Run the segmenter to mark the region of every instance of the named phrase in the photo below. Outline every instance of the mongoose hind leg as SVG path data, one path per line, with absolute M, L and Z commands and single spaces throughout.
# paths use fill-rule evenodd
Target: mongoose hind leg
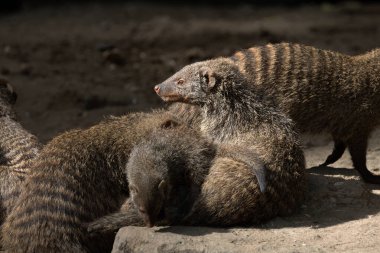
M 366 153 L 368 141 L 368 135 L 365 135 L 361 134 L 363 135 L 353 137 L 348 141 L 348 145 L 349 151 L 350 152 L 353 163 L 354 168 L 358 171 L 365 182 L 375 184 L 380 184 L 380 175 L 375 175 L 371 173 L 368 169 L 366 165 Z
M 122 227 L 127 226 L 144 226 L 144 220 L 139 216 L 138 212 L 130 198 L 128 198 L 124 203 L 118 212 L 113 213 L 102 217 L 93 221 L 92 223 L 86 224 L 87 230 L 90 234 L 102 234 L 111 232 L 115 232 Z
M 342 156 L 347 146 L 343 141 L 336 139 L 334 139 L 334 147 L 332 153 L 327 157 L 326 161 L 322 164 L 319 166 L 326 166 L 334 163 L 339 160 Z
M 246 164 L 252 171 L 255 175 L 257 179 L 261 192 L 265 192 L 266 188 L 266 178 L 265 167 L 262 161 L 257 157 L 259 157 L 256 151 L 250 148 L 244 147 L 238 145 L 220 144 L 218 151 L 218 155 L 228 157 Z

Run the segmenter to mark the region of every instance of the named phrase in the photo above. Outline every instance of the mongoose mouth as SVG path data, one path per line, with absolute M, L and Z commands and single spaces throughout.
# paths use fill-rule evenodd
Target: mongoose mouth
M 177 102 L 181 101 L 181 98 L 178 96 L 160 96 L 162 100 L 164 100 L 166 102 Z

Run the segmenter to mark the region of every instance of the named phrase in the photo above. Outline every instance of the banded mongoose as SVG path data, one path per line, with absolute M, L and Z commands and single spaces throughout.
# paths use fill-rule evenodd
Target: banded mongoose
M 50 141 L 42 150 L 38 158 L 33 161 L 31 168 L 31 175 L 26 179 L 20 196 L 13 210 L 4 223 L 2 230 L 2 237 L 4 249 L 8 252 L 37 252 L 41 253 L 52 252 L 110 252 L 115 234 L 107 234 L 100 237 L 90 237 L 82 224 L 86 223 L 119 209 L 122 203 L 129 194 L 127 180 L 124 174 L 124 168 L 133 145 L 155 129 L 175 125 L 170 114 L 160 111 L 150 113 L 136 113 L 121 117 L 112 118 L 85 130 L 73 130 L 62 134 Z
M 335 143 L 334 149 L 323 165 L 329 165 L 340 159 L 347 145 L 350 152 L 354 167 L 366 182 L 373 183 L 380 183 L 380 176 L 372 174 L 366 167 L 366 157 L 367 141 L 373 128 L 378 125 L 380 117 L 380 48 L 365 54 L 353 57 L 338 53 L 298 44 L 280 43 L 251 48 L 237 52 L 232 57 L 223 57 L 195 63 L 184 67 L 160 85 L 155 86 L 156 92 L 166 101 L 179 101 L 201 105 L 208 104 L 207 111 L 220 112 L 223 116 L 217 117 L 204 123 L 206 128 L 228 116 L 224 111 L 220 100 L 226 100 L 229 105 L 229 114 L 236 114 L 243 113 L 235 105 L 240 106 L 242 100 L 246 99 L 246 92 L 250 94 L 254 93 L 258 100 L 262 101 L 271 106 L 277 106 L 294 120 L 298 128 L 303 132 L 317 133 L 327 131 L 332 135 Z M 245 88 L 234 92 L 235 83 L 239 83 L 243 79 L 246 83 Z M 254 117 L 245 113 L 245 117 Z M 240 118 L 238 114 L 232 118 Z
M 289 160 L 294 149 L 299 148 L 298 139 L 294 133 L 294 127 L 292 121 L 282 113 L 273 108 L 261 102 L 261 98 L 249 87 L 250 85 L 244 77 L 240 75 L 238 67 L 227 64 L 222 64 L 218 62 L 218 64 L 200 68 L 198 74 L 198 82 L 193 81 L 185 83 L 176 84 L 171 79 L 156 87 L 156 91 L 164 100 L 179 101 L 196 104 L 202 108 L 202 120 L 200 126 L 201 132 L 220 145 L 220 149 L 225 151 L 234 159 L 243 162 L 248 165 L 256 163 L 256 156 L 265 165 L 262 170 L 256 168 L 255 172 L 259 182 L 261 190 L 265 191 L 266 178 L 265 169 L 276 170 L 291 163 Z M 213 78 L 214 73 L 227 73 L 223 78 Z
M 13 106 L 16 101 L 17 95 L 9 83 L 5 79 L 0 79 L 0 225 L 12 209 L 20 193 L 21 184 L 30 172 L 29 167 L 30 163 L 39 153 L 42 146 L 36 137 L 28 131 L 18 122 L 14 111 Z
M 232 159 L 209 140 L 188 127 L 179 127 L 171 129 L 166 129 L 151 135 L 145 140 L 134 147 L 126 167 L 131 195 L 120 212 L 103 217 L 90 224 L 88 228 L 90 232 L 114 231 L 123 226 L 140 224 L 136 221 L 136 213 L 140 214 L 140 222 L 150 227 L 157 224 L 162 225 L 196 225 L 227 226 L 257 224 L 265 221 L 277 215 L 287 215 L 294 211 L 300 203 L 305 192 L 304 169 L 304 161 L 301 149 L 296 144 L 285 165 L 282 161 L 277 167 L 269 167 L 266 191 L 262 194 L 255 174 L 245 164 Z M 260 162 L 255 166 L 261 166 Z

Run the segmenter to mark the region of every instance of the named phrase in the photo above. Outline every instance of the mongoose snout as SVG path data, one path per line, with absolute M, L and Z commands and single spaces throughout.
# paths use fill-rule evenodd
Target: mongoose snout
M 158 96 L 159 95 L 164 101 L 169 102 L 177 102 L 181 100 L 181 96 L 179 95 L 178 91 L 175 86 L 168 83 L 162 83 L 160 84 L 155 86 L 154 89 Z
M 158 86 L 157 84 L 154 88 L 155 92 L 158 94 L 160 90 L 159 84 Z

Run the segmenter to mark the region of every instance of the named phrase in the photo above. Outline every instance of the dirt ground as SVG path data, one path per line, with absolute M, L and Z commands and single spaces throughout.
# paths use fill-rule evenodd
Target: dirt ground
M 146 110 L 164 106 L 154 93 L 152 87 L 186 64 L 216 56 L 228 55 L 239 49 L 267 43 L 284 41 L 297 42 L 351 54 L 358 54 L 380 46 L 380 5 L 362 5 L 356 2 L 343 5 L 321 5 L 286 8 L 282 7 L 262 8 L 246 5 L 222 7 L 201 6 L 197 7 L 132 4 L 109 4 L 63 5 L 59 7 L 43 7 L 35 9 L 26 9 L 16 13 L 0 16 L 0 76 L 10 80 L 19 96 L 16 110 L 23 124 L 45 142 L 60 132 L 68 129 L 92 125 L 108 115 L 119 115 L 131 111 Z M 256 241 L 265 241 L 268 251 L 277 252 L 279 242 L 274 235 L 280 233 L 284 227 L 295 227 L 282 236 L 285 247 L 283 252 L 300 251 L 290 246 L 293 242 L 304 242 L 306 248 L 324 251 L 376 252 L 380 247 L 380 187 L 363 184 L 353 169 L 348 154 L 332 168 L 316 168 L 315 166 L 324 161 L 332 145 L 326 136 L 311 137 L 305 137 L 305 150 L 310 174 L 312 178 L 310 198 L 301 213 L 289 219 L 277 219 L 267 225 L 270 232 L 254 233 Z M 375 171 L 380 171 L 380 131 L 373 133 L 368 156 L 369 167 Z M 247 234 L 247 230 L 237 230 L 233 233 Z

